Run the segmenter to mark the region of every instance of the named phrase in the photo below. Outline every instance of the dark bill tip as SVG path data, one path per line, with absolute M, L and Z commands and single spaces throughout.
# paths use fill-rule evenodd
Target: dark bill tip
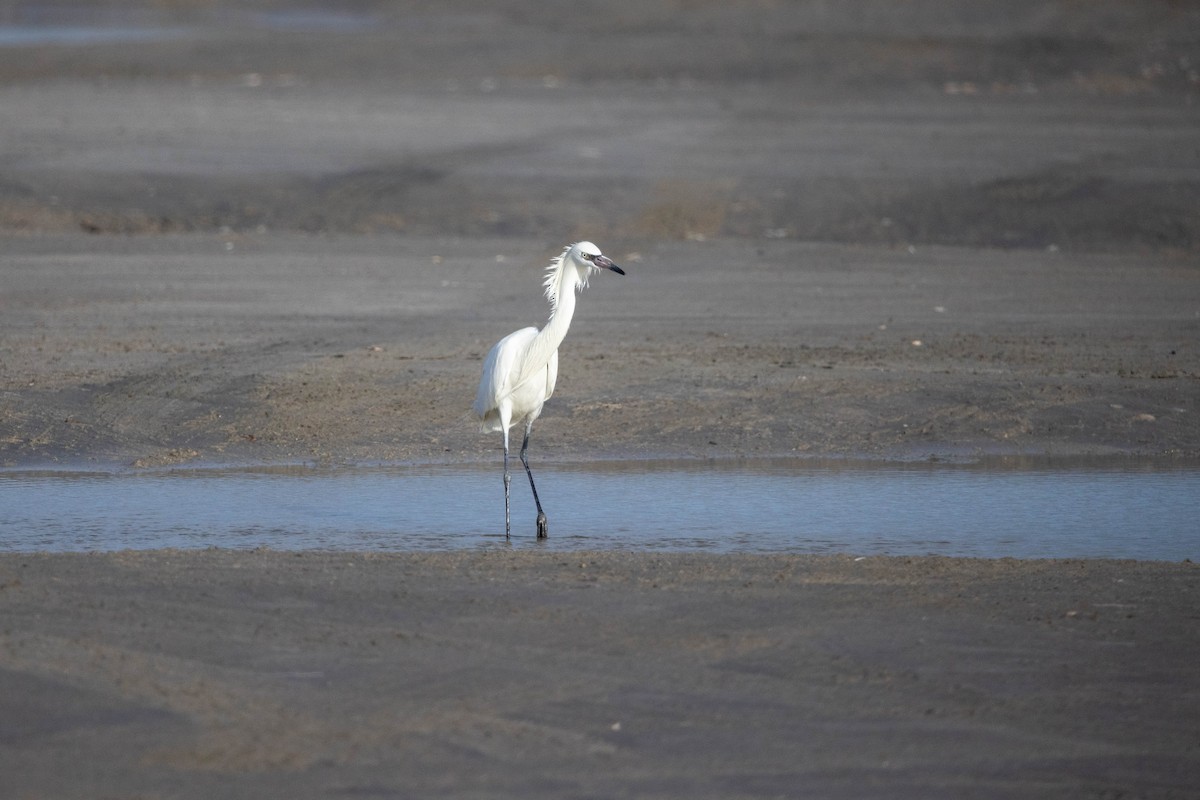
M 594 266 L 609 269 L 621 275 L 625 275 L 625 272 L 611 261 L 607 256 L 597 254 L 591 259 Z

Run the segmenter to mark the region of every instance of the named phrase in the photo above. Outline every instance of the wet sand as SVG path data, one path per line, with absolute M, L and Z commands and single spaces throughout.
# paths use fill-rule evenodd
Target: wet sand
M 9 797 L 171 796 L 176 797 L 779 797 L 1188 797 L 1197 780 L 1196 567 L 1140 562 L 720 556 L 620 553 L 515 553 L 376 555 L 208 551 L 157 551 L 106 555 L 0 555 L 4 713 L 0 739 L 0 769 Z
M 630 274 L 597 276 L 582 296 L 571 332 L 561 348 L 559 385 L 535 429 L 531 454 L 538 459 L 840 455 L 900 458 L 987 456 L 1200 456 L 1200 290 L 1195 263 L 1170 254 L 1073 254 L 923 246 L 912 251 L 869 246 L 738 240 L 716 242 L 660 242 L 610 250 Z M 546 320 L 540 270 L 559 246 L 526 239 L 451 239 L 387 236 L 353 238 L 266 234 L 229 237 L 20 237 L 5 241 L 7 307 L 3 316 L 5 399 L 0 457 L 6 465 L 135 466 L 218 463 L 455 461 L 499 458 L 499 437 L 480 435 L 468 415 L 483 357 L 493 342 L 517 327 Z
M 595 278 L 561 353 L 559 388 L 535 430 L 532 460 L 834 455 L 892 458 L 1200 456 L 1199 84 L 1196 12 L 1188 4 L 934 3 L 671 6 L 614 2 L 587 16 L 521 2 L 400 10 L 367 4 L 329 16 L 279 4 L 261 12 L 220 4 L 95 4 L 89 23 L 152 33 L 111 44 L 0 47 L 0 463 L 8 467 L 146 468 L 211 464 L 499 461 L 499 442 L 476 433 L 466 416 L 483 354 L 504 333 L 545 319 L 539 272 L 568 240 L 593 238 L 630 273 Z M 0 554 L 0 796 L 403 797 L 1188 797 L 1200 781 L 1194 564 L 508 552 L 397 555 L 160 551 L 101 555 Z

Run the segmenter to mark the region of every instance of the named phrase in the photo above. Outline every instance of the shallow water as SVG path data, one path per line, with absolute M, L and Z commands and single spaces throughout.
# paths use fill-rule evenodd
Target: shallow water
M 140 27 L 136 26 L 100 27 L 77 25 L 0 25 L 0 47 L 37 47 L 50 45 L 63 46 L 83 46 L 157 42 L 182 38 L 191 34 L 188 29 L 180 27 Z
M 345 468 L 199 469 L 141 472 L 0 472 L 0 551 L 86 551 L 205 547 L 395 551 L 503 547 L 570 549 L 704 550 L 719 552 L 847 553 L 997 557 L 1098 557 L 1175 560 L 1200 558 L 1200 466 L 1130 461 L 1049 468 L 1015 468 L 1003 463 L 963 465 L 831 462 L 716 462 L 535 464 L 540 493 L 550 519 L 550 540 L 538 544 L 533 537 L 533 504 L 519 462 L 513 476 L 513 540 L 504 541 L 502 488 L 499 465 Z
M 111 7 L 91 8 L 50 4 L 28 3 L 0 23 L 0 47 L 38 47 L 51 46 L 74 47 L 136 43 L 151 43 L 201 37 L 224 26 L 250 27 L 274 32 L 351 34 L 369 32 L 380 24 L 381 20 L 373 14 L 341 10 L 311 9 L 280 9 L 257 11 L 224 12 L 217 8 L 206 14 L 187 14 L 173 15 L 156 9 Z

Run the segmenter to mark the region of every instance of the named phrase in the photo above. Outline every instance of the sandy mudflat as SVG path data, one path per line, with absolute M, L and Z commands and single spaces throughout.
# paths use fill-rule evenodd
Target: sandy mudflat
M 833 244 L 655 242 L 613 251 L 631 274 L 597 276 L 583 297 L 560 358 L 559 386 L 534 431 L 534 458 L 850 455 L 913 458 L 998 454 L 1020 456 L 1200 456 L 1200 270 L 1174 254 L 1075 254 L 934 247 L 906 250 Z M 220 237 L 20 237 L 5 241 L 4 396 L 0 458 L 9 466 L 481 460 L 498 458 L 499 438 L 479 435 L 467 416 L 483 356 L 494 340 L 523 324 L 541 324 L 548 312 L 540 290 L 541 267 L 560 247 L 526 239 L 449 239 L 389 236 L 315 239 L 297 234 L 234 236 L 232 252 Z
M 156 551 L 107 555 L 0 555 L 0 697 L 0 769 L 7 797 L 770 797 L 1190 797 L 1200 777 L 1197 743 L 1197 570 L 1192 564 L 818 557 L 758 557 L 607 553 L 522 553 L 367 555 Z
M 454 12 L 369 5 L 323 14 L 281 3 L 258 13 L 239 4 L 99 5 L 91 17 L 62 13 L 62 25 L 89 23 L 132 41 L 80 46 L 0 47 L 0 246 L 3 281 L 0 299 L 0 464 L 454 460 L 494 458 L 496 442 L 476 436 L 465 419 L 485 351 L 506 332 L 545 320 L 540 270 L 570 240 L 592 238 L 630 274 L 597 276 L 562 351 L 559 389 L 536 432 L 535 453 L 549 457 L 803 455 L 1200 455 L 1200 183 L 1197 12 L 1187 4 L 1082 9 L 1015 2 L 988 7 L 936 0 L 913 6 L 836 11 L 814 3 L 666 11 L 644 3 L 612 2 L 586 27 L 589 58 L 575 58 L 562 30 L 582 23 L 548 3 L 464 4 Z
M 323 8 L 280 3 L 23 4 L 0 12 L 0 464 L 8 468 L 497 461 L 499 441 L 476 434 L 466 417 L 483 355 L 499 336 L 546 318 L 539 271 L 569 240 L 591 238 L 629 272 L 595 278 L 561 353 L 559 388 L 535 430 L 532 460 L 810 456 L 957 458 L 985 455 L 1184 459 L 1200 457 L 1200 21 L 1193 3 L 645 3 L 542 4 L 516 1 Z M 502 797 L 1187 798 L 1200 783 L 1197 571 L 1192 563 L 984 561 L 517 552 L 385 555 L 159 551 L 102 555 L 0 554 L 0 797 Z

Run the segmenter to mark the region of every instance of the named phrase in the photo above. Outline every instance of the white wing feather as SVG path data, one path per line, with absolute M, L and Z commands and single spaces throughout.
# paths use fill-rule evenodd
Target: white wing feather
M 495 417 L 501 399 L 510 395 L 520 380 L 515 374 L 520 359 L 538 332 L 537 327 L 528 327 L 514 332 L 498 341 L 489 352 L 483 364 L 481 379 L 473 407 L 474 414 L 486 424 L 491 421 L 493 429 L 499 429 L 499 424 Z

